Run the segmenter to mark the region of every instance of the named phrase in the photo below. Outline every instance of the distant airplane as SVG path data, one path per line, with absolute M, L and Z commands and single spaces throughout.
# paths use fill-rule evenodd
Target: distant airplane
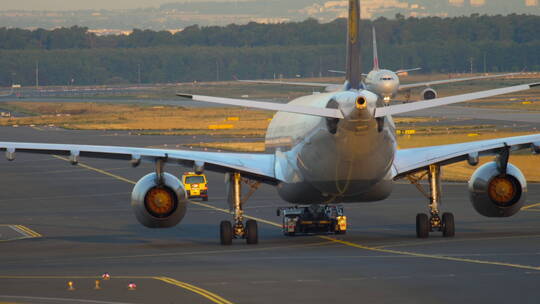
M 129 160 L 134 167 L 145 161 L 155 164 L 155 171 L 141 178 L 133 188 L 131 204 L 137 219 L 142 225 L 152 228 L 165 228 L 177 225 L 185 215 L 188 200 L 182 183 L 177 177 L 164 171 L 165 164 L 192 166 L 195 173 L 209 170 L 226 174 L 228 198 L 233 217 L 233 221 L 225 220 L 220 223 L 220 244 L 230 245 L 233 239 L 245 239 L 249 245 L 258 243 L 258 223 L 252 219 L 244 221 L 244 207 L 250 195 L 243 195 L 241 187 L 244 182 L 251 188 L 250 194 L 262 183 L 274 186 L 282 199 L 294 205 L 307 204 L 313 212 L 337 211 L 341 212 L 340 208 L 320 208 L 316 206 L 343 203 L 364 203 L 385 200 L 392 192 L 395 180 L 407 178 L 418 186 L 417 174 L 428 175 L 430 191 L 426 202 L 427 212 L 416 215 L 416 235 L 420 238 L 428 237 L 430 232 L 439 231 L 446 237 L 454 237 L 454 216 L 449 212 L 441 213 L 441 167 L 466 160 L 472 165 L 477 165 L 481 156 L 495 156 L 495 160 L 478 168 L 469 181 L 470 198 L 476 211 L 487 217 L 507 217 L 516 214 L 526 201 L 527 183 L 521 171 L 509 162 L 510 152 L 527 149 L 540 154 L 540 134 L 447 145 L 398 150 L 392 115 L 532 89 L 540 83 L 521 85 L 399 105 L 385 105 L 379 96 L 362 87 L 359 32 L 360 10 L 359 0 L 349 0 L 347 48 L 346 80 L 339 91 L 301 97 L 287 104 L 185 94 L 179 96 L 198 101 L 277 111 L 269 126 L 266 136 L 267 153 L 224 153 L 127 147 L 9 142 L 0 142 L 0 149 L 5 151 L 8 160 L 14 160 L 16 152 L 68 155 L 72 164 L 77 164 L 80 157 L 87 157 Z
M 404 69 L 395 71 L 384 69 L 380 69 L 379 64 L 376 35 L 375 27 L 372 28 L 373 46 L 373 69 L 367 74 L 362 74 L 364 77 L 364 87 L 368 90 L 377 94 L 388 104 L 400 91 L 407 91 L 414 88 L 425 87 L 420 95 L 422 100 L 427 100 L 434 99 L 438 97 L 437 91 L 431 87 L 434 85 L 445 84 L 449 83 L 496 78 L 518 75 L 520 73 L 512 73 L 483 76 L 479 76 L 432 81 L 408 84 L 400 84 L 399 75 L 414 71 L 421 70 L 421 68 Z M 261 80 L 238 80 L 242 82 L 266 84 L 279 84 L 301 86 L 323 87 L 328 92 L 339 90 L 341 87 L 335 84 L 324 83 L 302 82 L 267 81 Z M 345 74 L 345 71 L 333 70 L 329 70 L 329 72 L 341 74 Z
M 0 99 L 2 98 L 6 98 L 16 96 L 14 92 L 14 87 L 12 87 L 9 93 L 0 95 Z

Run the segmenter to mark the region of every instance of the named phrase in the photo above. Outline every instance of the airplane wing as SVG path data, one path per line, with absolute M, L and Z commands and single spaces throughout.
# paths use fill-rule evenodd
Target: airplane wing
M 204 164 L 206 170 L 219 172 L 238 171 L 255 177 L 259 179 L 272 181 L 276 180 L 274 172 L 274 154 L 240 153 L 231 153 L 209 152 L 166 149 L 156 149 L 129 147 L 111 146 L 76 145 L 60 144 L 30 143 L 8 142 L 0 142 L 0 151 L 5 151 L 7 160 L 14 160 L 15 154 L 20 152 L 25 153 L 61 155 L 69 156 L 71 162 L 75 165 L 78 161 L 79 157 L 83 157 L 113 159 L 122 159 L 130 161 L 134 166 L 138 165 L 141 161 L 150 162 L 154 162 L 159 159 L 163 160 L 170 163 L 180 163 L 186 165 L 192 165 L 196 162 Z
M 337 70 L 328 70 L 328 72 L 340 74 L 346 74 L 346 72 L 345 71 Z M 365 77 L 369 74 L 364 73 L 360 74 Z
M 428 87 L 434 85 L 444 84 L 458 82 L 487 79 L 494 78 L 505 77 L 517 75 L 521 74 L 519 73 L 506 73 L 508 74 L 503 74 L 484 76 L 479 76 L 463 78 L 459 78 L 442 80 L 426 82 L 407 84 L 403 84 L 399 86 L 399 90 L 405 90 L 413 88 L 422 87 Z
M 328 70 L 328 72 L 340 74 L 346 74 L 346 73 L 345 71 L 337 70 Z
M 534 153 L 540 154 L 540 134 L 496 139 L 472 142 L 446 145 L 417 148 L 398 150 L 394 162 L 394 178 L 400 178 L 417 171 L 422 170 L 433 164 L 446 165 L 466 160 L 469 158 L 475 158 L 483 156 L 495 155 L 499 154 L 502 149 L 508 148 L 512 151 L 527 149 L 531 148 Z
M 420 101 L 403 104 L 393 105 L 382 107 L 376 109 L 375 117 L 383 117 L 387 115 L 391 115 L 416 111 L 429 108 L 458 103 L 478 99 L 511 93 L 527 90 L 540 85 L 540 83 L 535 83 L 529 84 L 496 89 L 477 92 L 453 96 Z
M 407 73 L 409 72 L 421 70 L 423 68 L 413 68 L 409 69 L 402 69 L 395 71 L 396 74 Z
M 300 86 L 322 87 L 324 88 L 326 87 L 338 85 L 338 84 L 323 83 L 313 82 L 295 82 L 275 81 L 255 80 L 237 80 L 237 81 L 246 83 L 267 84 L 289 85 Z
M 292 82 L 276 81 L 254 80 L 237 80 L 237 81 L 246 83 L 267 84 L 274 84 L 294 86 L 300 86 L 315 87 L 324 88 L 326 92 L 332 92 L 341 90 L 344 86 L 343 84 L 320 83 L 316 82 Z
M 342 119 L 344 118 L 343 114 L 339 109 L 321 108 L 278 103 L 257 101 L 242 99 L 237 99 L 207 96 L 184 94 L 178 93 L 177 96 L 191 99 L 197 101 L 222 104 L 227 105 L 239 106 L 267 110 L 287 112 L 301 114 L 324 117 Z

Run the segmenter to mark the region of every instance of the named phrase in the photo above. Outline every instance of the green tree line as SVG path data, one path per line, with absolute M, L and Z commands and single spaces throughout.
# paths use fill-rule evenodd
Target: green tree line
M 158 31 L 134 29 L 130 35 L 107 36 L 97 36 L 86 28 L 77 26 L 50 30 L 38 29 L 32 30 L 0 28 L 0 49 L 13 49 L 24 50 L 33 49 L 52 50 L 56 49 L 133 48 L 169 46 L 208 46 L 247 47 L 305 45 L 328 45 L 342 43 L 346 27 L 346 19 L 338 19 L 329 23 L 320 23 L 312 18 L 305 21 L 275 24 L 250 23 L 245 25 L 212 26 L 202 27 L 194 25 L 174 34 L 167 31 Z M 507 16 L 487 16 L 473 15 L 469 17 L 441 18 L 437 17 L 417 18 L 404 18 L 400 14 L 394 19 L 380 18 L 374 21 L 362 20 L 361 27 L 363 37 L 369 38 L 372 25 L 377 29 L 379 42 L 394 45 L 425 42 L 458 41 L 476 42 L 481 41 L 504 41 L 522 43 L 540 40 L 540 16 L 511 14 Z
M 339 19 L 323 25 L 312 19 L 303 22 L 266 25 L 253 23 L 241 26 L 233 25 L 222 27 L 202 27 L 194 26 L 174 35 L 167 32 L 160 32 L 135 30 L 130 36 L 113 36 L 99 37 L 89 33 L 86 28 L 77 27 L 58 29 L 50 31 L 42 30 L 0 29 L 0 86 L 6 86 L 17 83 L 27 86 L 35 83 L 35 67 L 38 62 L 40 85 L 47 85 L 86 84 L 138 83 L 140 75 L 141 83 L 227 80 L 236 77 L 246 79 L 328 75 L 327 69 L 341 69 L 345 64 L 345 44 L 346 20 Z M 458 72 L 469 71 L 471 58 L 475 72 L 519 71 L 523 69 L 540 70 L 540 36 L 536 29 L 540 27 L 540 16 L 477 16 L 454 18 L 404 18 L 399 16 L 394 20 L 380 18 L 372 22 L 363 20 L 362 35 L 365 39 L 362 52 L 363 71 L 371 70 L 371 25 L 374 24 L 378 32 L 380 59 L 383 67 L 392 69 L 422 67 L 424 72 Z

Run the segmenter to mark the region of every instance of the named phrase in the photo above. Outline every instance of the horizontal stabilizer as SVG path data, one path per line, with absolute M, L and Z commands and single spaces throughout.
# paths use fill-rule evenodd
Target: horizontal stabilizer
M 405 104 L 393 105 L 377 108 L 375 117 L 384 117 L 384 116 L 410 112 L 446 105 L 469 101 L 479 99 L 500 95 L 512 93 L 527 90 L 536 86 L 540 86 L 540 83 L 535 83 L 533 84 L 521 85 L 478 92 L 459 95 L 415 102 Z
M 226 105 L 237 106 L 252 108 L 275 111 L 286 112 L 322 117 L 344 119 L 343 113 L 339 109 L 321 108 L 288 104 L 284 104 L 249 100 L 243 99 L 237 99 L 207 96 L 184 94 L 179 94 L 176 95 L 178 96 L 191 99 L 195 101 L 214 103 Z

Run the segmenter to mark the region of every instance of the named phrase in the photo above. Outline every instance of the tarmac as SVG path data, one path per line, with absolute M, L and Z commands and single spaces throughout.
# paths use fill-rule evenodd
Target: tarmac
M 286 205 L 271 186 L 262 186 L 247 203 L 246 214 L 259 220 L 260 245 L 247 245 L 241 239 L 226 247 L 219 245 L 219 222 L 228 218 L 223 175 L 208 172 L 210 202 L 193 201 L 183 221 L 174 228 L 158 230 L 147 229 L 139 224 L 132 213 L 129 201 L 133 183 L 154 169 L 147 164 L 133 169 L 128 162 L 113 160 L 81 159 L 81 166 L 72 166 L 64 159 L 47 155 L 18 154 L 15 161 L 0 160 L 2 171 L 0 175 L 0 303 L 538 303 L 540 294 L 540 193 L 540 184 L 529 184 L 528 207 L 513 217 L 501 219 L 486 218 L 476 214 L 469 202 L 467 184 L 446 182 L 443 186 L 443 210 L 454 213 L 456 220 L 456 237 L 448 239 L 435 232 L 427 239 L 416 239 L 415 234 L 415 214 L 427 211 L 427 200 L 410 184 L 398 182 L 390 199 L 377 203 L 344 205 L 350 228 L 345 236 L 323 235 L 287 237 L 282 234 L 276 208 Z M 171 147 L 192 141 L 193 137 L 151 136 L 136 136 L 126 132 L 86 131 L 70 131 L 53 128 L 0 128 L 0 141 L 13 141 Z M 167 164 L 166 171 L 179 175 L 188 169 Z M 137 286 L 129 290 L 130 282 Z M 109 281 L 101 276 L 108 273 Z

